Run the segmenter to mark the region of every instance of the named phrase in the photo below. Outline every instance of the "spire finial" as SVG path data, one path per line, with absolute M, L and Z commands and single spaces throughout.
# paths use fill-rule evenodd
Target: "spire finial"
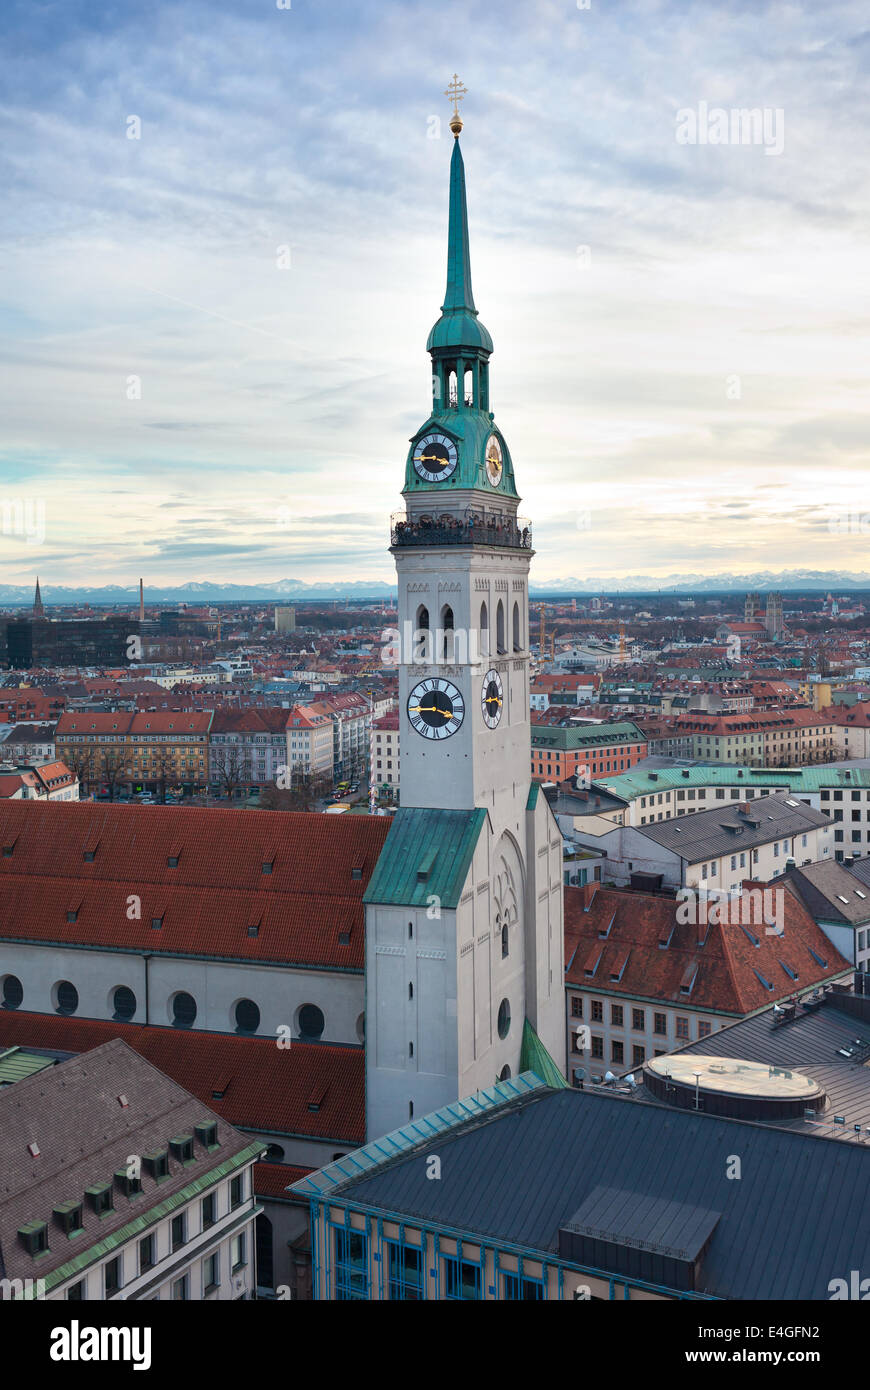
M 453 114 L 449 124 L 452 132 L 457 140 L 463 127 L 463 122 L 459 114 L 459 103 L 467 93 L 467 88 L 458 80 L 458 75 L 454 73 L 453 78 L 444 94 L 453 102 Z

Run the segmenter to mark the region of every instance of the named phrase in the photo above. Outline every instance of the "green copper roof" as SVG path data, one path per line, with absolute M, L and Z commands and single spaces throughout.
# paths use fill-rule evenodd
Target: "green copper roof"
M 567 1081 L 543 1044 L 529 1021 L 525 1018 L 521 1045 L 520 1074 L 532 1072 L 547 1085 L 556 1088 L 567 1088 Z
M 533 810 L 536 808 L 541 785 L 537 782 L 531 782 L 526 805 L 526 810 Z
M 644 741 L 644 736 L 634 723 L 628 722 L 617 722 L 604 724 L 561 727 L 543 724 L 532 726 L 531 740 L 533 748 L 553 747 L 562 750 L 571 750 L 589 747 L 606 746 L 615 743 L 635 743 Z
M 447 283 L 441 317 L 430 332 L 427 349 L 466 347 L 487 353 L 493 350 L 492 340 L 486 328 L 479 322 L 472 291 L 464 166 L 458 139 L 454 143 L 451 162 L 447 276 Z
M 442 908 L 455 909 L 466 881 L 473 853 L 487 814 L 482 808 L 467 811 L 401 808 L 395 814 L 386 840 L 364 896 L 364 903 L 426 907 L 432 895 L 439 897 Z
M 627 801 L 635 797 L 680 788 L 717 787 L 752 788 L 758 793 L 763 789 L 808 795 L 824 789 L 870 788 L 870 767 L 843 768 L 824 765 L 800 768 L 756 768 L 721 764 L 717 765 L 697 765 L 687 768 L 661 768 L 651 772 L 632 771 L 613 776 L 603 775 L 595 779 L 596 785 L 604 786 L 615 795 Z
M 23 1051 L 20 1047 L 14 1046 L 0 1053 L 0 1088 L 25 1078 L 47 1067 L 54 1065 L 54 1058 Z

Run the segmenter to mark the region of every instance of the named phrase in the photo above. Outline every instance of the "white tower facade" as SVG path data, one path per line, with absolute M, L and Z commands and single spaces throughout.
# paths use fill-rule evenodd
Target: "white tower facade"
M 464 170 L 454 119 L 446 298 L 427 345 L 432 359 L 433 411 L 411 442 L 405 474 L 405 511 L 393 519 L 391 546 L 397 569 L 401 804 L 366 894 L 366 1066 L 367 1132 L 371 1138 L 520 1070 L 532 1050 L 564 1075 L 562 840 L 551 810 L 530 777 L 528 575 L 533 551 L 530 524 L 517 516 L 518 501 L 510 452 L 489 408 L 490 335 L 479 321 L 471 290 Z

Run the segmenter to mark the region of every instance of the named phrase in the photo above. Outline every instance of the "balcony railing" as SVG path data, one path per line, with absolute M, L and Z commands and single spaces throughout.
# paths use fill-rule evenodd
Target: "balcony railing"
M 532 523 L 524 518 L 507 517 L 502 514 L 468 510 L 461 516 L 452 516 L 447 514 L 423 516 L 411 522 L 404 513 L 394 514 L 391 520 L 391 546 L 398 548 L 479 545 L 526 550 L 532 550 Z

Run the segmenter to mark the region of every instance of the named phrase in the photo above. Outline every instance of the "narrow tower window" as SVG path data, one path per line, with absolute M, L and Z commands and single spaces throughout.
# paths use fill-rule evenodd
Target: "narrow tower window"
M 489 656 L 489 637 L 488 608 L 486 602 L 482 602 L 480 612 L 480 632 L 481 654 L 485 656 Z
M 443 633 L 441 659 L 446 662 L 452 662 L 455 658 L 454 642 L 455 642 L 453 609 L 446 605 L 442 612 L 441 625 Z
M 522 650 L 520 623 L 520 615 L 519 604 L 515 601 L 513 609 L 513 648 L 514 652 Z
M 464 403 L 466 407 L 471 407 L 474 403 L 474 374 L 472 368 L 466 368 L 464 375 Z
M 497 617 L 496 626 L 497 630 L 496 641 L 496 647 L 497 653 L 502 654 L 506 652 L 505 635 L 505 613 L 503 601 L 500 599 L 497 606 Z

